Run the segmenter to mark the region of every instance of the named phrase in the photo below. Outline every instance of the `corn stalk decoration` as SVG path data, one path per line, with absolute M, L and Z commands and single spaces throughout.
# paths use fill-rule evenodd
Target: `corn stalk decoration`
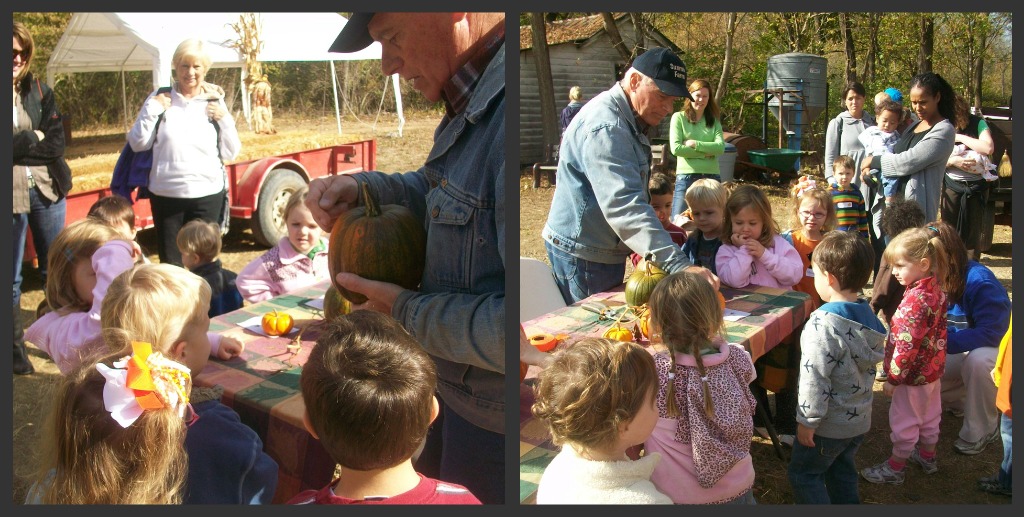
M 231 47 L 236 48 L 244 56 L 246 73 L 245 82 L 249 94 L 250 106 L 250 124 L 256 134 L 276 134 L 272 124 L 271 86 L 266 76 L 263 72 L 258 56 L 263 47 L 261 36 L 262 22 L 256 13 L 241 13 L 238 22 L 230 25 L 240 39 L 228 43 Z

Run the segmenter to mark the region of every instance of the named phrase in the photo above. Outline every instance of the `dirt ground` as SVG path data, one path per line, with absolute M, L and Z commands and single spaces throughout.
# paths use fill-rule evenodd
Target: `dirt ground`
M 343 135 L 338 135 L 334 118 L 316 121 L 276 116 L 273 123 L 279 132 L 275 135 L 256 135 L 246 129 L 244 120 L 238 123 L 243 149 L 238 161 L 315 148 L 369 138 L 377 139 L 377 169 L 385 171 L 403 172 L 417 169 L 424 161 L 433 141 L 433 131 L 442 116 L 433 112 L 407 113 L 402 138 L 396 136 L 397 120 L 394 115 L 382 115 L 374 126 L 373 116 L 358 120 L 348 117 L 342 120 Z M 59 375 L 58 369 L 45 353 L 28 343 L 27 349 L 37 373 L 25 376 L 14 375 L 13 404 L 13 500 L 16 505 L 23 502 L 36 461 L 32 454 L 39 429 L 45 415 L 46 405 L 40 403 Z M 109 185 L 110 175 L 124 141 L 123 128 L 100 128 L 75 132 L 66 154 L 73 172 L 76 192 Z M 235 221 L 224 240 L 221 259 L 225 268 L 237 272 L 267 249 L 255 242 L 251 231 L 244 222 Z M 42 282 L 37 270 L 26 267 L 22 288 L 21 315 L 26 329 L 34 320 L 34 309 L 43 300 Z M 157 263 L 155 231 L 151 229 L 138 232 L 138 241 L 150 260 Z
M 991 444 L 981 454 L 965 457 L 952 449 L 963 420 L 945 412 L 942 416 L 938 454 L 939 472 L 926 476 L 917 465 L 909 465 L 905 483 L 900 486 L 876 485 L 863 481 L 859 485 L 862 502 L 866 504 L 1008 504 L 1011 498 L 987 494 L 977 489 L 975 480 L 997 474 L 1002 457 L 1001 441 Z M 543 180 L 541 189 L 532 188 L 532 176 L 524 170 L 520 183 L 520 254 L 549 263 L 540 234 L 546 220 L 554 190 L 547 187 L 547 180 Z M 771 441 L 755 436 L 751 448 L 755 473 L 754 495 L 760 504 L 792 504 L 794 500 L 787 476 L 788 449 L 784 447 L 785 460 L 777 457 Z M 889 399 L 882 393 L 882 383 L 874 384 L 874 398 L 872 426 L 857 455 L 857 468 L 870 466 L 887 458 L 891 450 L 888 426 Z M 992 248 L 982 256 L 981 262 L 990 268 L 1012 296 L 1011 271 L 1011 227 L 996 225 Z M 789 202 L 780 189 L 767 188 L 775 216 L 784 229 L 788 225 Z M 864 294 L 870 295 L 870 288 Z

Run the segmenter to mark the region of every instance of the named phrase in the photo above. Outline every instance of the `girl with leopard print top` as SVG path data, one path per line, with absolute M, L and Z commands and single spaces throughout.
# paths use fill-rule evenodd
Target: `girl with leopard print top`
M 680 271 L 657 283 L 649 301 L 652 341 L 668 349 L 655 355 L 659 384 L 657 395 L 658 419 L 655 429 L 645 443 L 645 454 L 659 453 L 662 457 L 651 478 L 657 488 L 668 495 L 677 504 L 756 504 L 752 492 L 754 469 L 749 451 L 753 430 L 753 414 L 757 404 L 747 385 L 755 379 L 754 366 L 748 353 L 739 345 L 728 343 L 723 339 L 723 314 L 713 287 L 700 276 Z

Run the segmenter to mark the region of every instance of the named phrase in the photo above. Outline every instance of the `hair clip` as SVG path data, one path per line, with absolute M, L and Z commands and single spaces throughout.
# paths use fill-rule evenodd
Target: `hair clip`
M 75 259 L 75 252 L 70 248 L 64 248 L 63 253 L 67 262 L 72 263 L 74 263 Z
M 936 236 L 940 235 L 939 234 L 939 232 L 937 228 L 929 225 L 927 228 L 928 229 L 935 233 Z
M 189 405 L 189 394 L 191 390 L 191 380 L 189 368 L 165 357 L 160 352 L 153 352 L 150 343 L 132 341 L 133 354 L 113 363 L 114 369 L 97 362 L 96 368 L 106 380 L 103 390 L 104 407 L 122 427 L 127 428 L 139 418 L 144 411 L 166 408 L 171 408 L 179 417 L 183 417 Z
M 709 380 L 709 376 L 706 375 L 701 377 L 702 382 L 707 383 Z
M 804 193 L 816 188 L 816 181 L 807 176 L 801 176 L 797 182 L 793 189 L 795 197 L 802 197 Z
M 674 380 L 675 376 L 676 376 L 674 372 L 668 372 L 668 376 L 669 380 Z

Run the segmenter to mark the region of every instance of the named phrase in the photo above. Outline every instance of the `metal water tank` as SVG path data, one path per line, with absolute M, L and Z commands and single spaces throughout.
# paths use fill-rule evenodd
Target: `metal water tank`
M 827 102 L 827 61 L 825 57 L 804 53 L 787 53 L 773 56 L 768 59 L 766 89 L 777 89 L 801 91 L 804 102 L 800 103 L 797 95 L 786 93 L 783 98 L 783 115 L 780 119 L 779 98 L 774 96 L 768 102 L 770 111 L 780 120 L 785 130 L 792 133 L 792 137 L 798 142 L 807 126 L 824 110 Z M 796 147 L 790 144 L 789 148 L 799 148 L 798 143 Z

